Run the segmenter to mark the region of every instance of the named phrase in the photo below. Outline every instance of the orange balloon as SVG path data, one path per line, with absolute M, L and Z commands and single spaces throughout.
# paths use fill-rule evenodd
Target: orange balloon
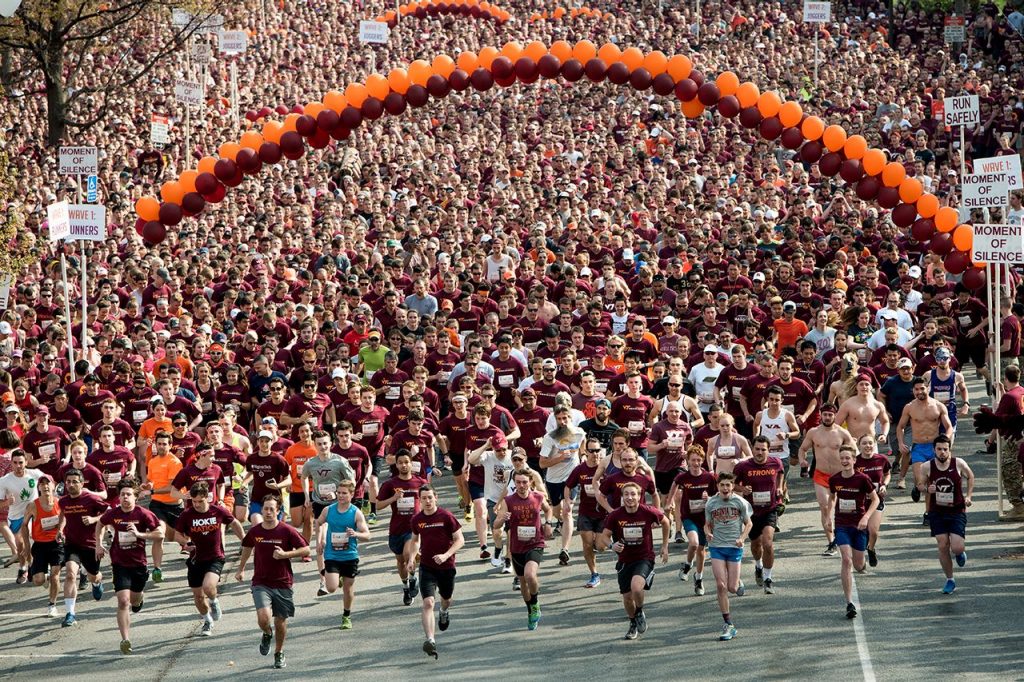
M 642 65 L 650 74 L 653 77 L 665 72 L 667 67 L 668 59 L 661 51 L 655 50 L 645 56 Z
M 769 91 L 761 94 L 757 101 L 757 106 L 759 111 L 763 117 L 767 118 L 775 116 L 779 111 L 781 107 L 781 100 L 775 92 Z
M 436 55 L 432 63 L 432 69 L 434 73 L 447 79 L 452 74 L 455 69 L 455 62 L 446 54 Z
M 942 207 L 937 212 L 934 218 L 936 229 L 940 232 L 951 232 L 957 225 L 959 215 L 956 209 L 949 207 Z
M 619 60 L 626 65 L 631 72 L 639 68 L 643 65 L 644 55 L 642 51 L 636 47 L 630 47 L 624 50 Z
M 548 53 L 548 48 L 542 41 L 531 41 L 523 51 L 521 55 L 531 59 L 535 62 Z
M 137 200 L 135 207 L 138 216 L 146 221 L 154 221 L 158 220 L 160 203 L 156 198 L 149 196 L 144 196 Z
M 573 57 L 584 64 L 591 59 L 597 56 L 597 47 L 590 41 L 585 39 L 577 42 L 573 48 Z
M 902 163 L 898 162 L 890 162 L 884 168 L 882 174 L 883 184 L 888 187 L 899 187 L 906 176 L 906 170 Z
M 682 80 L 686 79 L 692 71 L 692 63 L 690 59 L 684 55 L 677 54 L 672 56 L 668 61 L 667 66 L 667 72 L 677 83 Z
M 218 152 L 221 157 L 233 160 L 236 158 L 238 152 L 241 148 L 239 144 L 228 142 L 220 145 Z
M 742 108 L 748 108 L 757 104 L 761 95 L 760 91 L 757 85 L 749 81 L 741 84 L 737 89 L 736 96 L 739 101 Z
M 318 114 L 323 111 L 326 107 L 322 103 L 318 102 L 307 103 L 303 108 L 303 113 L 317 119 Z
M 620 60 L 622 52 L 620 48 L 613 43 L 604 43 L 598 51 L 597 56 L 607 65 L 615 63 Z
M 408 71 L 410 82 L 416 85 L 425 86 L 429 78 L 433 73 L 431 65 L 424 60 L 415 60 L 410 65 Z
M 339 113 L 344 109 L 347 104 L 344 94 L 342 92 L 335 90 L 330 90 L 324 97 L 324 103 L 327 108 Z
M 395 68 L 390 71 L 387 77 L 388 84 L 390 89 L 400 94 L 405 94 L 409 87 L 410 83 L 408 75 L 405 69 L 399 68 Z M 327 102 L 327 98 L 325 98 L 325 103 Z
M 968 225 L 963 224 L 956 227 L 952 233 L 952 240 L 954 248 L 963 251 L 971 251 L 973 244 L 973 229 Z
M 824 132 L 825 128 L 824 122 L 816 116 L 810 116 L 801 123 L 801 131 L 803 136 L 808 140 L 814 141 L 820 139 Z
M 217 159 L 211 156 L 206 156 L 201 159 L 197 165 L 198 173 L 213 173 Z
M 242 134 L 240 141 L 242 147 L 257 150 L 263 142 L 263 136 L 258 132 L 253 129 Z
M 847 136 L 845 131 L 840 125 L 830 125 L 825 130 L 822 136 L 822 140 L 827 149 L 831 152 L 837 152 L 844 147 Z
M 739 79 L 734 72 L 726 71 L 718 75 L 716 82 L 722 97 L 736 94 L 740 85 Z
M 883 172 L 887 159 L 885 153 L 881 150 L 873 147 L 865 152 L 862 159 L 862 164 L 865 174 L 872 176 L 876 176 Z
M 283 125 L 282 130 L 282 134 L 285 132 L 292 132 L 297 130 L 297 121 L 300 115 L 293 113 L 286 115 Z
M 787 101 L 781 105 L 778 114 L 779 119 L 783 126 L 787 128 L 793 127 L 799 124 L 802 118 L 803 114 L 802 108 L 799 103 L 792 101 Z
M 390 88 L 386 77 L 378 73 L 374 73 L 367 76 L 365 85 L 368 95 L 377 99 L 382 100 L 390 93 Z
M 501 49 L 500 54 L 508 58 L 513 62 L 514 62 L 522 55 L 523 47 L 518 41 L 509 41 Z
M 352 107 L 360 108 L 368 96 L 368 92 L 364 84 L 359 83 L 351 83 L 346 87 L 345 94 L 346 100 Z
M 681 109 L 684 115 L 688 118 L 695 118 L 701 115 L 705 111 L 705 106 L 701 103 L 699 99 L 695 98 L 693 100 L 681 102 Z
M 184 189 L 180 183 L 176 181 L 163 182 L 160 192 L 162 199 L 166 202 L 180 205 L 185 193 Z
M 906 203 L 915 203 L 922 196 L 923 188 L 922 183 L 914 177 L 907 177 L 899 184 L 899 193 L 900 199 Z
M 916 205 L 918 214 L 923 218 L 933 218 L 936 214 L 939 208 L 939 202 L 937 197 L 933 194 L 927 193 L 920 196 L 917 200 Z
M 556 9 L 552 14 L 553 18 L 558 19 L 563 18 L 566 12 L 565 8 L 560 7 Z
M 190 169 L 181 173 L 178 180 L 183 188 L 185 193 L 196 192 L 195 181 L 198 176 L 198 172 Z
M 280 142 L 281 137 L 285 131 L 283 126 L 280 122 L 274 121 L 269 121 L 263 125 L 262 133 L 265 140 L 276 144 Z
M 492 46 L 486 46 L 479 51 L 478 60 L 478 66 L 490 71 L 494 59 L 499 55 L 498 50 Z
M 853 135 L 848 137 L 844 145 L 844 153 L 847 158 L 857 160 L 862 159 L 867 150 L 867 141 L 862 135 Z
M 559 61 L 563 63 L 572 58 L 572 46 L 566 41 L 560 40 L 553 43 L 549 49 L 549 53 L 559 59 Z

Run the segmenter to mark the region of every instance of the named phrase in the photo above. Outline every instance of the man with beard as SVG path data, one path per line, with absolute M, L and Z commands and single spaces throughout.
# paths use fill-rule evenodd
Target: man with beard
M 568 565 L 569 557 L 568 546 L 573 534 L 572 501 L 563 499 L 566 488 L 565 484 L 571 474 L 580 463 L 580 454 L 586 434 L 582 429 L 571 424 L 571 410 L 568 406 L 560 405 L 555 410 L 556 427 L 544 436 L 541 447 L 540 465 L 547 470 L 545 479 L 551 506 L 559 505 L 562 525 L 562 547 L 559 554 L 560 565 Z

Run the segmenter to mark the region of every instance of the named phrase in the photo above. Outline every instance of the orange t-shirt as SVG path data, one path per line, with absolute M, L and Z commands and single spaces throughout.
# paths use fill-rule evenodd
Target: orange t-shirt
M 163 457 L 153 458 L 147 461 L 147 480 L 152 483 L 154 489 L 162 488 L 170 485 L 175 477 L 184 468 L 181 462 L 175 455 L 169 454 Z M 152 494 L 152 500 L 173 505 L 177 502 L 170 493 Z
M 316 448 L 312 445 L 306 445 L 300 442 L 296 442 L 287 449 L 284 456 L 290 467 L 291 471 L 291 492 L 303 492 L 301 477 L 301 470 L 306 461 L 316 456 Z
M 803 321 L 795 318 L 789 323 L 783 318 L 774 321 L 773 325 L 777 333 L 778 337 L 775 353 L 776 358 L 780 357 L 781 351 L 783 348 L 795 346 L 798 339 L 807 334 L 809 330 L 807 326 Z
M 150 443 L 145 454 L 145 461 L 148 468 L 152 452 L 152 444 L 156 434 L 160 431 L 173 432 L 173 425 L 171 419 L 160 420 L 155 418 L 149 418 L 143 422 L 139 429 L 138 434 L 139 440 L 146 439 Z

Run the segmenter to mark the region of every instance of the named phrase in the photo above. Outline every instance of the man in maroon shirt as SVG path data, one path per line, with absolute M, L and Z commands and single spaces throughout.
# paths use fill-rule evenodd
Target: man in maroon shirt
M 769 441 L 766 436 L 758 435 L 751 440 L 753 457 L 739 461 L 733 471 L 737 489 L 751 505 L 753 512 L 752 519 L 753 525 L 750 532 L 752 554 L 755 559 L 755 576 L 758 586 L 763 586 L 766 594 L 774 594 L 772 571 L 774 564 L 774 533 L 778 530 L 777 521 L 781 489 L 784 473 L 781 460 L 775 457 L 769 457 Z
M 93 527 L 108 509 L 104 499 L 83 489 L 84 483 L 82 472 L 76 469 L 69 469 L 64 475 L 65 495 L 59 499 L 64 538 L 62 564 L 65 568 L 65 600 L 70 618 L 66 616 L 61 626 L 69 626 L 75 623 L 75 606 L 79 585 L 79 570 L 84 569 L 92 586 L 92 595 L 97 602 L 103 595 L 103 584 L 99 561 L 96 556 L 96 538 Z
M 221 468 L 214 461 L 214 447 L 208 443 L 200 443 L 196 448 L 194 460 L 186 465 L 173 479 L 171 495 L 176 499 L 189 499 L 188 492 L 196 482 L 206 482 L 212 494 L 214 503 L 219 503 L 223 500 L 225 483 Z
M 35 428 L 27 432 L 22 439 L 22 447 L 27 455 L 27 467 L 35 468 L 57 481 L 57 473 L 66 460 L 65 448 L 70 444 L 71 440 L 64 430 L 49 424 L 50 409 L 42 405 L 37 408 Z
M 387 431 L 388 410 L 376 405 L 376 391 L 367 385 L 360 390 L 360 407 L 348 413 L 348 420 L 353 426 L 353 440 L 365 447 L 372 459 L 372 466 L 370 476 L 370 504 L 375 505 L 380 476 L 388 469 L 383 456 L 383 446 Z M 375 522 L 376 514 L 371 512 L 368 517 L 368 521 Z
M 638 456 L 646 459 L 647 453 L 646 449 L 650 432 L 647 419 L 655 402 L 648 396 L 641 394 L 642 382 L 641 375 L 637 372 L 631 372 L 626 377 L 626 393 L 616 398 L 612 405 L 611 419 L 616 423 L 624 426 L 630 433 L 630 446 L 637 452 Z
M 726 412 L 734 417 L 739 433 L 747 438 L 751 437 L 752 423 L 745 419 L 740 399 L 741 392 L 745 382 L 759 371 L 759 367 L 747 362 L 747 353 L 744 346 L 737 344 L 731 348 L 731 355 L 732 363 L 720 372 L 715 382 L 715 390 L 714 399 L 716 403 L 723 403 Z
M 74 402 L 76 408 L 80 413 L 83 421 L 87 428 L 102 418 L 102 405 L 107 399 L 116 399 L 112 392 L 100 388 L 100 380 L 96 375 L 91 374 L 84 377 L 82 391 Z

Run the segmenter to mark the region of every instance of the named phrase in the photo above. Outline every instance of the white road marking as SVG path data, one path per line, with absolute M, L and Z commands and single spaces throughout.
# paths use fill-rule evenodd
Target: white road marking
M 858 612 L 858 617 L 853 620 L 853 624 L 857 645 L 859 658 L 863 675 L 864 682 L 875 682 L 876 678 L 874 673 L 863 623 L 863 614 L 855 579 L 851 575 L 852 583 L 852 593 L 853 603 L 857 606 Z

